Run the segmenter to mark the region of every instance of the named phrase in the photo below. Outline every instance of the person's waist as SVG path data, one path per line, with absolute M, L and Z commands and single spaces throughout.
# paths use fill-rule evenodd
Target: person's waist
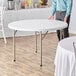
M 59 8 L 57 7 L 56 11 L 66 11 L 68 9 L 65 8 L 61 8 L 63 7 Z
M 63 12 L 61 13 L 66 13 L 66 11 L 58 11 L 60 10 L 56 11 L 56 12 L 60 13 Z

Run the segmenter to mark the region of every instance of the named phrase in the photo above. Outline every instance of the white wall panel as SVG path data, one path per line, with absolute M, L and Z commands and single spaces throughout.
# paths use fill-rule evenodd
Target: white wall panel
M 73 0 L 73 4 L 71 16 L 70 21 L 70 28 L 69 26 L 70 33 L 75 33 L 76 35 L 76 0 Z

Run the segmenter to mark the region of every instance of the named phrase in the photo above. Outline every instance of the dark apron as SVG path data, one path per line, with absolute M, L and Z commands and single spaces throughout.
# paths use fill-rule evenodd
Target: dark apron
M 64 18 L 66 14 L 66 11 L 56 11 L 56 20 L 64 21 Z M 64 37 L 64 38 L 69 37 L 69 33 L 68 29 L 69 27 L 70 15 L 69 15 L 67 20 L 68 26 L 67 28 L 63 29 Z M 57 30 L 57 35 L 60 42 L 60 30 Z M 63 40 L 63 35 L 62 38 Z

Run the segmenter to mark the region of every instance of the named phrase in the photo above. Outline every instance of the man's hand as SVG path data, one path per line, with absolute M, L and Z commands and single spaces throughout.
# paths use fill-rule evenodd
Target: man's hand
M 67 22 L 67 17 L 65 17 L 64 20 L 64 22 Z
M 54 20 L 54 16 L 49 16 L 48 19 L 53 20 Z

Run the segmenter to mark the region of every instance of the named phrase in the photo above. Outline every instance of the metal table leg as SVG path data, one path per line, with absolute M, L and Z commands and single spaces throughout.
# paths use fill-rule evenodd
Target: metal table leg
M 36 35 L 35 39 L 36 37 L 36 51 L 35 51 L 37 54 L 37 32 L 35 32 L 35 37 Z
M 40 45 L 41 57 L 41 62 L 40 66 L 42 67 L 42 31 L 40 31 Z
M 17 31 L 18 30 L 14 30 L 13 41 L 13 46 L 14 58 L 14 63 L 16 60 L 16 49 L 15 51 L 16 46 L 15 39 L 15 35 Z

